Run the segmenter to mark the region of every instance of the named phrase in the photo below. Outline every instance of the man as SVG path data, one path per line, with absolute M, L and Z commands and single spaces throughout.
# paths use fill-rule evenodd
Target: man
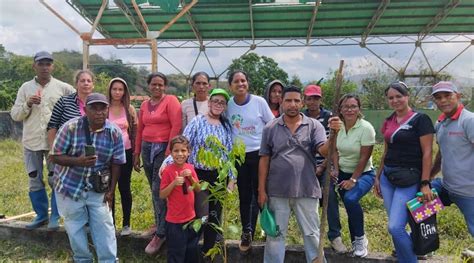
M 48 182 L 52 189 L 53 165 L 47 160 L 49 148 L 47 140 L 47 126 L 54 106 L 61 96 L 67 95 L 74 92 L 72 86 L 56 79 L 51 76 L 54 67 L 52 55 L 44 50 L 35 54 L 33 66 L 36 76 L 31 80 L 23 84 L 18 91 L 15 103 L 11 110 L 11 115 L 13 120 L 23 122 L 23 132 L 22 141 L 24 149 L 24 161 L 26 170 L 29 177 L 29 195 L 33 208 L 36 213 L 34 220 L 25 227 L 28 229 L 34 229 L 46 224 L 48 224 L 48 229 L 54 230 L 59 228 L 59 216 L 56 205 L 54 191 L 51 197 L 51 216 L 48 223 L 48 199 L 43 178 L 43 160 L 46 159 L 48 171 Z
M 331 182 L 329 191 L 328 210 L 328 215 L 327 219 L 329 228 L 327 235 L 333 249 L 338 254 L 342 254 L 347 252 L 347 249 L 342 241 L 341 234 L 341 224 L 339 218 L 339 209 L 337 197 L 334 186 Z M 325 129 L 327 138 L 329 135 L 328 121 L 332 114 L 332 113 L 321 106 L 322 98 L 322 91 L 320 86 L 311 84 L 305 87 L 304 92 L 304 102 L 306 109 L 303 113 L 307 116 L 318 120 L 322 124 Z M 318 153 L 316 155 L 316 164 L 317 162 L 316 172 L 320 185 L 324 185 L 325 178 L 329 171 L 327 169 L 327 162 L 325 158 Z
M 443 177 L 437 178 L 431 182 L 432 187 L 437 190 L 444 205 L 450 205 L 454 202 L 463 214 L 470 234 L 474 238 L 474 138 L 474 114 L 466 109 L 461 102 L 461 95 L 455 85 L 450 82 L 442 81 L 433 86 L 432 91 L 432 96 L 439 110 L 442 112 L 435 127 L 436 133 L 436 138 L 439 148 L 431 173 L 432 178 L 441 170 Z M 470 250 L 466 249 L 463 254 L 469 257 L 474 257 L 474 252 L 471 246 Z M 422 182 L 421 184 L 429 184 L 429 182 Z
M 111 209 L 116 185 L 120 172 L 120 165 L 126 162 L 124 146 L 120 129 L 107 120 L 108 114 L 108 100 L 103 94 L 93 93 L 86 98 L 85 116 L 72 119 L 64 124 L 59 130 L 54 141 L 50 155 L 55 165 L 55 189 L 59 212 L 64 219 L 65 228 L 68 235 L 73 254 L 74 261 L 93 262 L 93 255 L 89 252 L 86 225 L 88 223 L 99 262 L 115 262 L 117 253 L 117 246 Z M 106 193 L 97 192 L 92 183 L 92 176 L 108 171 L 111 175 L 110 186 Z
M 267 124 L 263 131 L 260 152 L 258 202 L 261 207 L 268 201 L 269 208 L 275 215 L 276 224 L 280 226 L 281 236 L 275 238 L 267 236 L 264 255 L 264 262 L 284 262 L 285 250 L 285 240 L 288 228 L 290 209 L 294 211 L 297 221 L 302 232 L 307 262 L 312 262 L 318 257 L 319 230 L 318 200 L 321 196 L 321 192 L 314 168 L 314 156 L 317 151 L 326 157 L 329 146 L 326 142 L 326 135 L 324 127 L 317 121 L 300 113 L 303 103 L 301 91 L 297 87 L 291 86 L 284 90 L 282 105 L 283 115 Z M 330 120 L 330 127 L 339 130 L 341 123 L 337 117 Z

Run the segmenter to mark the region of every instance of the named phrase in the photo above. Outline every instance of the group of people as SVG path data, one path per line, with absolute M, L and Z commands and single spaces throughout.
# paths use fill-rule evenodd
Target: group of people
M 191 83 L 194 96 L 180 103 L 176 96 L 166 93 L 168 82 L 166 75 L 158 72 L 149 75 L 147 81 L 150 98 L 142 103 L 138 112 L 130 104 L 130 91 L 125 80 L 118 78 L 111 79 L 106 95 L 93 93 L 94 79 L 92 72 L 83 69 L 75 75 L 75 88 L 52 77 L 54 59 L 48 52 L 40 51 L 34 57 L 35 78 L 20 87 L 11 115 L 14 120 L 23 122 L 24 161 L 29 178 L 29 195 L 36 217 L 26 227 L 32 230 L 48 223 L 48 229 L 59 229 L 59 217 L 63 217 L 75 261 L 92 261 L 93 257 L 88 247 L 86 225 L 90 230 L 99 261 L 114 262 L 117 256 L 114 216 L 115 190 L 117 183 L 121 197 L 123 216 L 121 235 L 129 235 L 131 231 L 130 219 L 132 203 L 130 186 L 132 169 L 139 171 L 143 168 L 149 184 L 155 222 L 144 234 L 152 237 L 144 252 L 154 255 L 167 241 L 169 262 L 194 262 L 222 240 L 222 233 L 214 225 L 220 225 L 222 208 L 218 201 L 209 201 L 209 190 L 201 190 L 200 182 L 217 183 L 218 171 L 200 162 L 198 152 L 210 135 L 216 136 L 230 152 L 236 139 L 245 143 L 245 161 L 237 167 L 237 174 L 229 173 L 227 189 L 232 192 L 237 185 L 242 229 L 239 249 L 245 255 L 251 250 L 259 209 L 267 203 L 282 234 L 276 237 L 266 236 L 264 262 L 284 262 L 289 215 L 294 211 L 304 242 L 306 262 L 317 260 L 320 239 L 318 206 L 322 195 L 321 185 L 325 176 L 331 180 L 328 199 L 328 237 L 336 253 L 348 252 L 342 241 L 338 194 L 347 212 L 353 256 L 364 257 L 368 254 L 368 239 L 365 234 L 363 209 L 358 201 L 373 188 L 375 194 L 383 198 L 388 217 L 388 226 L 399 262 L 417 262 L 412 241 L 405 229 L 408 219 L 406 204 L 420 190 L 426 203 L 434 199 L 430 188 L 435 188 L 445 205 L 456 204 L 464 215 L 470 234 L 474 236 L 474 197 L 471 190 L 474 186 L 474 114 L 463 107 L 457 87 L 450 82 L 441 82 L 433 86 L 432 97 L 442 113 L 435 127 L 427 115 L 413 110 L 409 105 L 409 88 L 402 82 L 391 83 L 385 91 L 386 99 L 394 112 L 385 120 L 381 131 L 384 136 L 384 152 L 378 171 L 374 169 L 371 157 L 376 133 L 372 125 L 363 118 L 361 101 L 356 94 L 346 94 L 339 100 L 337 117 L 321 106 L 322 91 L 319 85 L 309 85 L 303 90 L 276 80 L 268 84 L 264 98 L 250 93 L 249 78 L 245 71 L 230 72 L 228 82 L 231 95 L 224 89 L 211 89 L 210 78 L 204 71 L 192 75 Z M 103 173 L 111 175 L 108 191 L 98 192 L 93 179 Z M 43 180 L 43 160 L 47 162 L 48 182 L 53 190 L 51 198 L 51 216 L 48 216 L 48 199 Z M 403 186 L 389 175 L 406 168 L 411 174 Z M 186 225 L 196 218 L 206 218 L 198 234 Z M 432 165 L 432 146 L 435 132 L 439 150 Z M 337 141 L 333 156 L 328 156 L 330 139 Z M 432 179 L 441 170 L 444 178 Z M 203 244 L 199 249 L 198 240 L 202 234 Z

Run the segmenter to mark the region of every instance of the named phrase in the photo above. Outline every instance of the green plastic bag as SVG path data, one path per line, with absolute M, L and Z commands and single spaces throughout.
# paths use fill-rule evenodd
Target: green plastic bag
M 262 228 L 268 236 L 275 237 L 277 237 L 281 235 L 281 233 L 278 225 L 276 224 L 275 219 L 273 214 L 268 208 L 267 203 L 265 203 L 263 208 L 260 214 L 260 224 Z

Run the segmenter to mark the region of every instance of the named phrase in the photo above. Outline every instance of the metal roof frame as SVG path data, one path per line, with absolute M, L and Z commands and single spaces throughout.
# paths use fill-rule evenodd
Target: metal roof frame
M 421 0 L 417 1 L 403 0 L 317 0 L 313 1 L 277 0 L 170 0 L 163 6 L 164 0 L 113 0 L 116 6 L 104 5 L 109 0 L 66 0 L 66 2 L 92 25 L 91 32 L 81 33 L 43 0 L 39 0 L 83 39 L 83 52 L 88 54 L 89 45 L 114 45 L 119 48 L 150 48 L 152 53 L 152 71 L 157 69 L 158 49 L 175 48 L 199 48 L 199 55 L 208 48 L 220 48 L 243 47 L 253 50 L 258 47 L 352 46 L 357 45 L 369 51 L 402 76 L 416 51 L 419 47 L 434 76 L 474 44 L 474 0 L 439 0 L 435 1 Z M 432 68 L 422 48 L 424 43 L 466 43 L 468 46 L 438 71 Z M 414 50 L 404 67 L 397 69 L 372 50 L 368 46 L 389 44 L 414 44 Z M 97 29 L 105 38 L 92 38 L 93 33 Z M 88 56 L 84 55 L 84 67 L 88 66 Z M 170 10 L 177 6 L 177 10 Z

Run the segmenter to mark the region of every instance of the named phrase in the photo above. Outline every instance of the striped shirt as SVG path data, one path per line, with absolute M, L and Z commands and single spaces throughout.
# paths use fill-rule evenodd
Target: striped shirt
M 81 112 L 79 108 L 79 100 L 76 91 L 76 93 L 61 97 L 54 106 L 50 120 L 48 124 L 47 129 L 55 129 L 59 130 L 62 125 L 73 118 L 82 116 Z
M 91 139 L 94 146 L 97 159 L 95 166 L 91 167 L 67 166 L 55 165 L 54 171 L 55 179 L 55 190 L 77 201 L 83 191 L 92 189 L 92 185 L 90 184 L 88 179 L 93 172 L 101 171 L 109 167 L 109 163 L 118 164 L 124 164 L 126 161 L 125 152 L 121 132 L 119 128 L 107 119 L 103 128 L 97 131 L 91 132 Z M 59 130 L 54 141 L 50 154 L 55 155 L 82 156 L 85 152 L 84 145 L 86 145 L 86 137 L 84 131 L 84 117 L 76 117 L 65 123 Z
M 211 135 L 216 136 L 223 145 L 229 152 L 232 148 L 232 133 L 230 123 L 226 130 L 223 125 L 216 125 L 210 124 L 207 120 L 206 116 L 200 115 L 194 117 L 184 130 L 183 135 L 189 139 L 192 150 L 188 160 L 189 164 L 193 164 L 196 169 L 205 170 L 213 170 L 210 168 L 205 166 L 197 161 L 197 159 L 199 148 L 204 147 L 206 139 Z M 231 179 L 234 179 L 234 175 L 230 174 Z M 226 159 L 228 158 L 225 156 L 223 157 Z
M 329 128 L 328 121 L 331 116 L 332 116 L 332 112 L 320 107 L 320 113 L 318 117 L 319 118 L 314 118 L 316 119 L 322 124 L 325 129 L 326 137 L 329 138 L 330 129 Z M 318 166 L 320 165 L 324 162 L 325 158 L 321 155 L 318 153 L 316 153 L 316 161 Z M 309 112 L 307 109 L 302 113 L 308 117 L 310 117 L 312 116 L 309 116 Z

